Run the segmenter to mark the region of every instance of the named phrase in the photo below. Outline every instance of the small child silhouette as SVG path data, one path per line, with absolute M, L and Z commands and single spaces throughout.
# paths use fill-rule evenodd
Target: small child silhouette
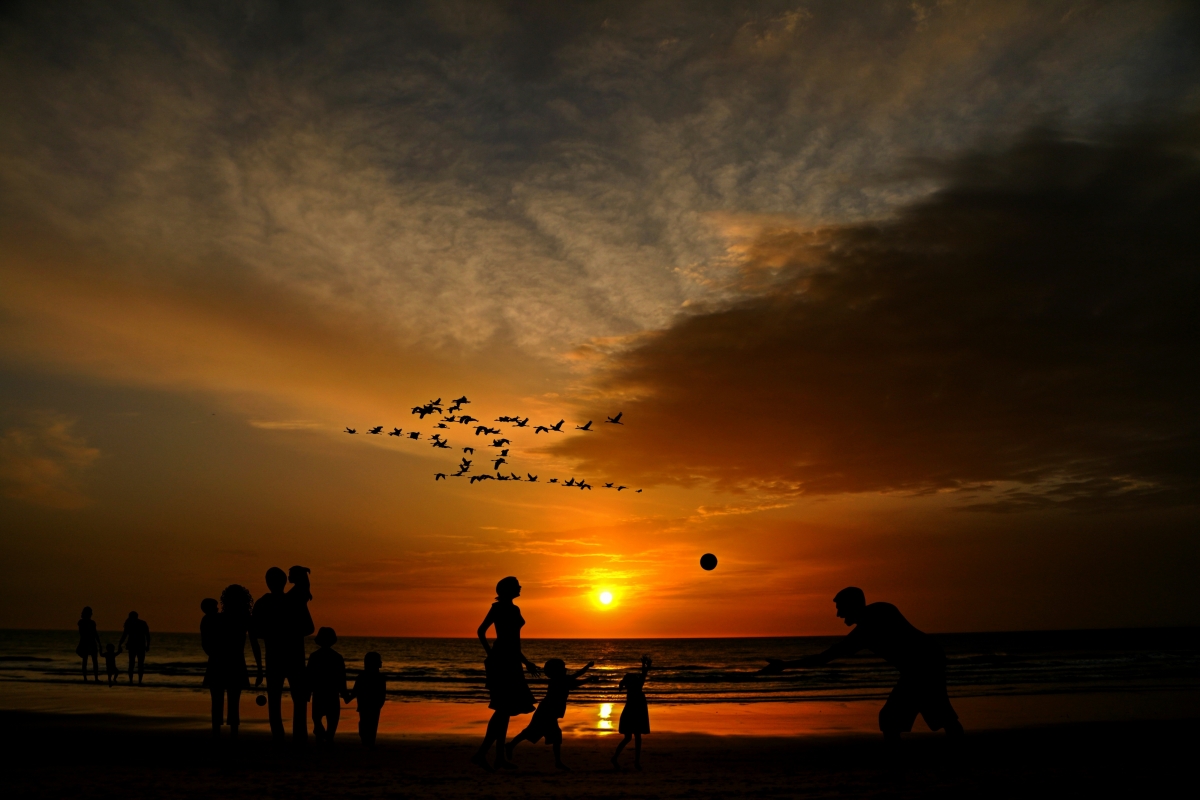
M 506 745 L 507 758 L 511 761 L 515 746 L 522 741 L 536 742 L 544 737 L 546 745 L 552 745 L 557 769 L 569 770 L 561 759 L 561 748 L 563 736 L 558 720 L 565 715 L 567 699 L 571 691 L 587 681 L 579 679 L 595 664 L 590 662 L 575 673 L 568 675 L 564 661 L 553 657 L 544 664 L 544 671 L 549 679 L 546 695 L 536 709 L 528 726 Z
M 620 769 L 618 758 L 631 739 L 635 740 L 635 757 L 634 768 L 640 771 L 641 735 L 650 731 L 647 700 L 643 690 L 645 680 L 652 663 L 649 655 L 643 655 L 641 660 L 642 666 L 640 673 L 626 673 L 617 688 L 626 690 L 626 702 L 621 714 L 618 731 L 625 736 L 618 744 L 611 761 L 615 769 Z
M 376 740 L 380 712 L 385 702 L 386 682 L 381 672 L 382 660 L 379 653 L 372 651 L 364 655 L 364 667 L 356 679 L 347 699 L 358 698 L 357 710 L 359 714 L 359 732 L 362 743 L 368 747 L 373 747 Z
M 340 717 L 340 701 L 343 697 L 349 703 L 349 695 L 347 690 L 345 662 L 342 656 L 331 648 L 338 641 L 335 631 L 329 627 L 321 627 L 314 638 L 318 648 L 309 658 L 307 673 L 308 684 L 312 692 L 312 715 L 314 730 L 314 737 L 318 743 L 332 744 Z
M 116 661 L 117 656 L 122 652 L 115 649 L 113 644 L 109 643 L 102 655 L 106 663 L 106 668 L 108 683 L 110 687 L 114 685 L 119 674 L 119 668 Z

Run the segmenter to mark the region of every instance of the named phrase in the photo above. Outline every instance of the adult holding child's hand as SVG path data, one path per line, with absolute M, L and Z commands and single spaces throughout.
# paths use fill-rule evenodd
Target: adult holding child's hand
M 494 742 L 497 746 L 496 767 L 513 768 L 504 750 L 510 716 L 534 712 L 534 697 L 525 679 L 524 668 L 532 677 L 540 674 L 538 668 L 524 656 L 521 647 L 520 632 L 525 622 L 513 600 L 521 595 L 521 587 L 516 577 L 503 578 L 496 586 L 497 598 L 476 632 L 486 653 L 485 664 L 486 684 L 490 699 L 489 708 L 494 709 L 485 737 L 472 762 L 487 769 L 493 768 L 487 762 L 486 753 Z M 489 643 L 486 635 L 489 628 L 494 626 L 496 634 L 495 642 Z

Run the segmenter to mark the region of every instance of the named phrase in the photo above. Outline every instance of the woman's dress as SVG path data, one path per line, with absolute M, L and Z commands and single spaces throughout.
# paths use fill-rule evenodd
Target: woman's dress
M 80 640 L 76 650 L 77 655 L 82 658 L 93 657 L 97 656 L 99 648 L 98 641 L 97 626 L 94 620 L 90 619 L 80 619 L 77 624 L 79 630 Z
M 650 729 L 647 700 L 643 690 L 645 676 L 637 673 L 628 673 L 622 681 L 627 693 L 625 705 L 620 716 L 618 729 L 620 734 L 650 734 Z
M 205 677 L 205 684 L 208 688 L 239 692 L 250 688 L 249 676 L 244 653 L 249 619 L 244 615 L 233 616 L 223 611 L 217 618 L 213 639 L 215 644 L 214 651 L 210 655 Z
M 505 714 L 512 715 L 531 713 L 534 709 L 534 697 L 527 683 L 521 657 L 520 629 L 525 624 L 518 607 L 510 603 L 493 603 L 489 617 L 496 630 L 497 637 L 485 662 L 486 685 L 490 699 L 489 708 Z

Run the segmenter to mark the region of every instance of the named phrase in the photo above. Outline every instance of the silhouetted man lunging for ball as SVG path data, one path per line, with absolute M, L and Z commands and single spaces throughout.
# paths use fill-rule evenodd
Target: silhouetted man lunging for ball
M 835 659 L 851 655 L 862 649 L 869 649 L 900 671 L 900 678 L 879 714 L 879 726 L 887 741 L 898 741 L 902 732 L 910 732 L 918 712 L 934 731 L 944 728 L 949 736 L 962 735 L 963 729 L 947 695 L 945 655 L 933 638 L 912 626 L 894 605 L 882 602 L 866 604 L 863 590 L 849 586 L 834 597 L 838 616 L 849 626 L 856 626 L 849 634 L 822 653 L 790 661 L 768 659 L 769 664 L 757 674 L 764 675 L 778 674 L 786 669 L 822 666 Z

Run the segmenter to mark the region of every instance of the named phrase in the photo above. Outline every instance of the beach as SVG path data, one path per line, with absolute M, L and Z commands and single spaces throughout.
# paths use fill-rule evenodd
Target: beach
M 206 733 L 129 717 L 0 712 L 9 764 L 6 793 L 10 797 L 289 797 L 360 798 L 393 797 L 490 798 L 527 797 L 600 798 L 785 797 L 995 797 L 1079 796 L 1126 791 L 1145 797 L 1184 781 L 1197 740 L 1195 718 L 1162 722 L 1082 723 L 970 733 L 958 743 L 931 734 L 906 738 L 898 752 L 888 753 L 877 735 L 768 737 L 653 734 L 645 738 L 644 770 L 614 772 L 608 762 L 613 740 L 609 737 L 567 737 L 563 755 L 572 772 L 555 771 L 549 747 L 524 745 L 516 751 L 517 771 L 490 774 L 467 763 L 478 740 L 467 736 L 384 736 L 373 752 L 359 747 L 352 723 L 332 749 L 275 749 L 261 730 L 247 732 L 236 745 L 211 742 Z

